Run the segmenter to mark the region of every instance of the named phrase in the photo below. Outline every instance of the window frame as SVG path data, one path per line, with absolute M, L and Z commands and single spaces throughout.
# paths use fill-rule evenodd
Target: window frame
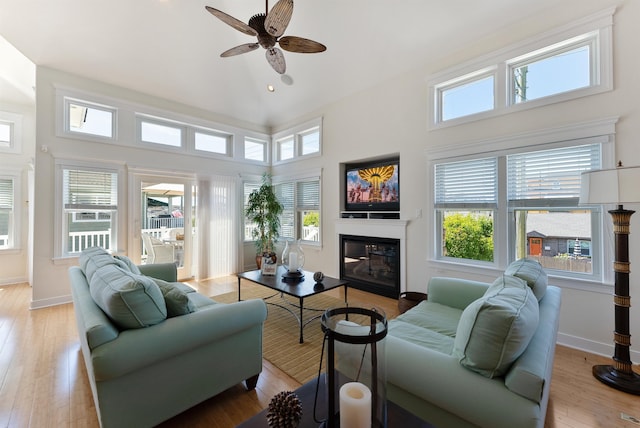
M 479 120 L 537 107 L 548 105 L 613 90 L 613 39 L 612 34 L 614 6 L 563 26 L 530 38 L 463 64 L 443 71 L 433 76 L 428 83 L 429 89 L 429 102 L 428 125 L 429 129 L 436 129 L 459 125 Z M 590 86 L 558 93 L 516 104 L 512 102 L 513 94 L 510 65 L 528 58 L 534 58 L 538 55 L 552 56 L 574 43 L 582 42 L 594 43 L 590 53 L 590 73 L 592 81 Z M 442 116 L 441 90 L 452 87 L 469 76 L 479 75 L 489 69 L 496 69 L 496 74 L 494 91 L 495 97 L 495 109 L 458 117 L 443 121 Z
M 0 252 L 9 252 L 19 250 L 21 249 L 21 239 L 22 217 L 23 217 L 19 211 L 20 207 L 19 203 L 22 199 L 22 176 L 21 171 L 11 168 L 7 168 L 3 167 L 0 175 L 0 179 L 6 179 L 12 181 L 12 205 L 10 219 L 10 224 L 8 228 L 7 243 L 6 245 L 0 246 Z
M 273 178 L 273 184 L 276 188 L 276 194 L 278 194 L 278 186 L 289 184 L 293 185 L 293 209 L 292 207 L 294 237 L 286 237 L 281 234 L 281 239 L 289 239 L 300 240 L 301 244 L 311 247 L 322 247 L 323 242 L 322 237 L 323 228 L 322 201 L 322 174 L 321 170 L 311 170 L 304 174 L 289 176 L 282 175 Z M 300 218 L 301 212 L 310 210 L 308 206 L 299 205 L 298 189 L 299 183 L 310 182 L 318 181 L 318 204 L 317 208 L 320 218 L 318 229 L 318 240 L 302 240 L 303 230 L 302 219 Z M 311 211 L 317 211 L 312 208 Z M 286 214 L 284 211 L 282 215 Z
M 66 248 L 69 232 L 65 223 L 67 212 L 64 203 L 64 170 L 82 170 L 90 172 L 103 172 L 116 174 L 117 205 L 110 220 L 112 224 L 111 228 L 110 241 L 111 251 L 115 253 L 119 251 L 119 246 L 121 231 L 120 231 L 126 215 L 124 211 L 126 193 L 124 187 L 124 165 L 106 164 L 94 162 L 69 159 L 55 159 L 55 173 L 56 181 L 55 186 L 56 192 L 54 222 L 59 226 L 54 228 L 54 259 L 61 259 L 78 257 L 80 253 L 69 253 Z
M 0 122 L 9 126 L 9 142 L 5 145 L 0 145 L 0 153 L 19 154 L 22 152 L 22 115 L 3 111 L 0 111 Z
M 245 137 L 243 141 L 242 150 L 242 157 L 246 162 L 255 163 L 263 165 L 269 165 L 269 142 L 270 141 L 252 137 Z M 254 144 L 262 145 L 262 159 L 254 159 L 247 157 L 247 153 L 246 150 L 247 146 L 247 142 Z
M 113 142 L 117 140 L 118 120 L 118 108 L 105 104 L 90 101 L 66 95 L 62 95 L 62 132 L 64 136 L 73 138 L 104 142 Z M 88 132 L 72 131 L 70 121 L 71 120 L 70 111 L 72 104 L 91 109 L 107 112 L 111 114 L 111 136 L 106 136 Z
M 189 141 L 193 141 L 193 146 L 194 152 L 208 156 L 225 158 L 229 158 L 233 157 L 234 135 L 226 132 L 207 128 L 195 127 L 187 128 L 187 137 Z M 225 152 L 223 153 L 199 149 L 196 146 L 196 135 L 198 134 L 207 135 L 225 139 Z
M 272 150 L 272 165 L 277 165 L 284 164 L 322 155 L 322 124 L 323 118 L 320 117 L 273 134 L 272 139 L 274 142 Z M 318 136 L 318 151 L 303 154 L 303 139 L 304 137 L 317 132 Z M 282 144 L 293 141 L 293 156 L 283 159 L 282 156 Z
M 158 150 L 175 152 L 178 151 L 184 151 L 187 146 L 187 128 L 185 124 L 163 118 L 142 114 L 136 114 L 136 140 L 137 144 L 148 147 L 153 147 Z M 180 131 L 179 145 L 167 144 L 159 142 L 143 140 L 142 129 L 144 123 L 174 129 Z
M 507 198 L 506 156 L 512 154 L 587 144 L 596 142 L 601 144 L 601 168 L 612 168 L 615 164 L 615 124 L 619 121 L 617 117 L 592 122 L 575 124 L 569 126 L 504 137 L 498 140 L 470 142 L 462 147 L 453 147 L 428 153 L 431 175 L 435 174 L 435 165 L 439 163 L 492 156 L 498 157 L 498 206 L 494 221 L 494 264 L 473 263 L 462 259 L 449 260 L 442 258 L 438 251 L 441 242 L 434 242 L 429 251 L 429 262 L 434 269 L 445 269 L 447 265 L 459 270 L 477 274 L 479 269 L 492 276 L 504 269 L 515 256 L 515 219 L 511 213 Z M 555 284 L 570 288 L 586 289 L 598 292 L 608 292 L 613 283 L 613 273 L 605 267 L 613 264 L 611 242 L 603 238 L 611 233 L 611 225 L 607 223 L 604 213 L 609 207 L 599 206 L 581 206 L 577 201 L 570 208 L 581 210 L 591 210 L 591 229 L 593 270 L 591 275 L 573 275 L 564 271 L 553 271 L 549 272 Z M 430 185 L 431 209 L 428 215 L 434 236 L 438 237 L 441 231 L 435 202 L 435 185 Z M 531 205 L 526 207 L 517 206 L 517 209 L 528 208 L 536 208 Z M 542 208 L 549 210 L 548 204 Z

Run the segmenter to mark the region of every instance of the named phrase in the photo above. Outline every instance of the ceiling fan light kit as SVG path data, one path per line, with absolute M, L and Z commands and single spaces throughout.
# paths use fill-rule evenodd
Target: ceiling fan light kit
M 286 62 L 281 48 L 289 52 L 302 53 L 318 53 L 326 50 L 326 46 L 313 40 L 295 36 L 287 36 L 281 37 L 285 31 L 291 19 L 293 11 L 293 0 L 279 0 L 270 11 L 266 0 L 266 13 L 253 15 L 247 24 L 219 10 L 205 5 L 206 10 L 228 25 L 245 34 L 257 37 L 257 43 L 245 43 L 222 52 L 221 57 L 228 57 L 246 53 L 254 50 L 261 46 L 266 50 L 266 58 L 268 62 L 275 71 L 283 76 L 286 71 Z

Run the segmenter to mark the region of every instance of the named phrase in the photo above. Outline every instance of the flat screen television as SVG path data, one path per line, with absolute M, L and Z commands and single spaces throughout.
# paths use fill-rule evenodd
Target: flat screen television
M 346 211 L 400 211 L 400 192 L 399 169 L 400 165 L 398 157 L 386 159 L 345 164 L 345 187 L 344 192 L 345 202 L 344 206 Z

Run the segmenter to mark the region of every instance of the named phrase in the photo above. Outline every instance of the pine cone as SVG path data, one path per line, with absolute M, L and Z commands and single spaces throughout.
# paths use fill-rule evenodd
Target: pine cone
M 302 415 L 302 408 L 300 400 L 294 392 L 288 391 L 284 391 L 275 395 L 269 403 L 267 415 L 267 419 L 269 427 L 276 428 L 294 428 L 298 426 Z

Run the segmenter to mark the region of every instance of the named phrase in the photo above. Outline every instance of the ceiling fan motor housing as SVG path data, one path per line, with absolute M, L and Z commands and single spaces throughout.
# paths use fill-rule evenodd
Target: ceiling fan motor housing
M 269 34 L 265 29 L 264 25 L 266 18 L 266 14 L 256 14 L 249 19 L 248 25 L 252 28 L 256 30 L 258 34 L 258 42 L 264 49 L 268 49 L 274 47 L 277 41 L 277 38 Z

